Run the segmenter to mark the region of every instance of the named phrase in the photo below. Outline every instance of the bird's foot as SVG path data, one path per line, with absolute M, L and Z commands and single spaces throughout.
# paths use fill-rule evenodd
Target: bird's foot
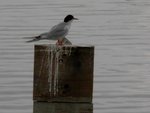
M 59 39 L 58 39 L 56 43 L 57 46 L 61 46 L 64 45 L 63 40 Z

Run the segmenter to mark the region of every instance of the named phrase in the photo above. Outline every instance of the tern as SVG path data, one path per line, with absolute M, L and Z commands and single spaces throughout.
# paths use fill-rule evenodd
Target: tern
M 46 32 L 34 37 L 30 37 L 33 39 L 26 42 L 32 42 L 42 40 L 46 40 L 44 39 L 49 40 L 57 40 L 57 43 L 55 44 L 59 45 L 63 45 L 63 40 L 66 39 L 65 36 L 68 35 L 69 30 L 71 26 L 71 24 L 73 21 L 74 20 L 78 20 L 78 18 L 76 18 L 72 15 L 67 15 L 64 19 L 64 21 L 52 27 L 50 31 L 48 32 Z

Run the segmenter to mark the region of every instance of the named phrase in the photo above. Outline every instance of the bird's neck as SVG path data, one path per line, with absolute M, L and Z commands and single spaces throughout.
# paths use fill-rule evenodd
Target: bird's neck
M 70 29 L 72 21 L 70 21 L 66 23 L 66 27 L 64 28 Z

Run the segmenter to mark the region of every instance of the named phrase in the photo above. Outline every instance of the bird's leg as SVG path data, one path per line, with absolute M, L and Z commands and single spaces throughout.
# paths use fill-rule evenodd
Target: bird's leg
M 58 45 L 62 46 L 63 44 L 63 38 L 59 38 L 56 43 L 56 45 Z

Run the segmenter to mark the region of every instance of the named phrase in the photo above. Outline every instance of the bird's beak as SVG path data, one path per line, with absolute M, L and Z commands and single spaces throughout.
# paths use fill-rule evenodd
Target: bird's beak
M 75 20 L 80 20 L 77 18 L 72 18 Z

